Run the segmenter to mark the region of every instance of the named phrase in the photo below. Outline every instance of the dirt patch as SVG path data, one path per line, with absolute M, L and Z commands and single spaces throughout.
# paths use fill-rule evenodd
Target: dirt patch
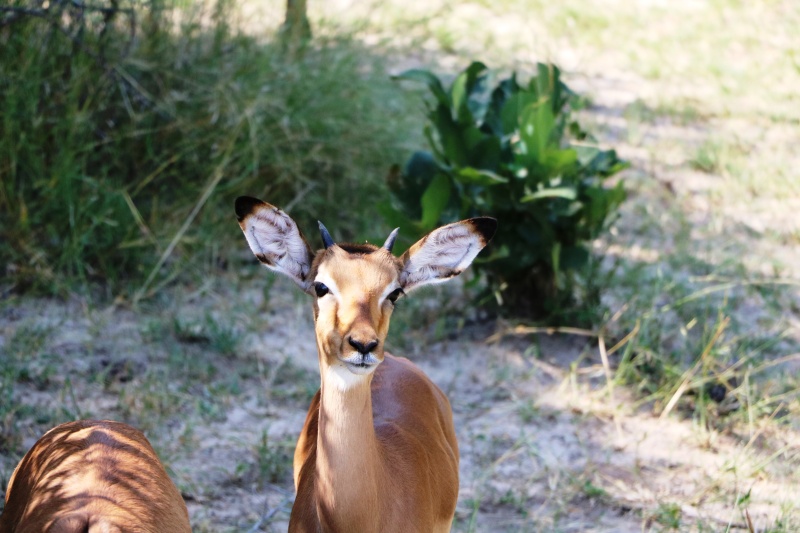
M 747 495 L 750 514 L 756 524 L 770 524 L 797 495 L 796 474 L 788 467 L 800 446 L 795 434 L 784 434 L 785 446 L 777 451 L 734 435 L 720 434 L 674 418 L 662 420 L 632 407 L 628 392 L 616 389 L 616 405 L 609 402 L 593 342 L 574 336 L 541 336 L 534 353 L 530 342 L 513 339 L 487 345 L 484 340 L 491 328 L 476 325 L 456 338 L 417 346 L 409 355 L 447 392 L 453 407 L 461 452 L 461 490 L 454 531 L 641 531 L 644 523 L 662 527 L 671 518 L 702 524 L 742 526 L 742 513 L 734 503 Z M 221 316 L 229 311 L 228 298 L 208 295 L 153 314 L 115 309 L 94 310 L 77 303 L 28 300 L 5 304 L 0 325 L 4 353 L 33 374 L 44 359 L 58 368 L 43 388 L 30 381 L 16 382 L 12 401 L 31 415 L 23 417 L 12 429 L 24 437 L 0 461 L 1 476 L 6 480 L 19 457 L 47 427 L 74 415 L 119 419 L 144 427 L 185 495 L 196 531 L 285 531 L 293 497 L 290 466 L 294 440 L 304 420 L 308 399 L 318 380 L 309 304 L 291 295 L 293 288 L 277 282 L 268 301 L 258 298 L 237 306 L 244 318 L 242 339 L 234 357 L 222 356 L 208 345 L 179 342 L 171 329 L 154 338 L 153 322 L 186 317 L 199 306 Z M 120 380 L 103 375 L 102 360 L 136 362 L 126 371 L 130 379 Z M 241 294 L 263 294 L 263 280 L 240 284 Z M 41 328 L 36 344 L 24 344 L 33 324 Z

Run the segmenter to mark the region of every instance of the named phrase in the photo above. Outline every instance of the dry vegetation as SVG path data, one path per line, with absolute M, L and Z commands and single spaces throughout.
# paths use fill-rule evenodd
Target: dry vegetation
M 344 32 L 384 53 L 392 70 L 418 65 L 452 73 L 473 58 L 523 73 L 541 59 L 560 64 L 569 85 L 592 101 L 581 120 L 603 141 L 633 163 L 624 176 L 631 194 L 610 234 L 594 246 L 606 259 L 603 304 L 596 329 L 546 334 L 515 324 L 488 321 L 467 307 L 463 287 L 455 286 L 413 295 L 399 306 L 390 335 L 392 351 L 414 359 L 445 389 L 453 405 L 461 448 L 461 492 L 454 531 L 753 531 L 787 532 L 800 530 L 800 216 L 800 101 L 800 50 L 796 36 L 800 10 L 791 0 L 750 3 L 725 0 L 665 2 L 588 1 L 334 2 L 311 4 L 312 23 L 320 36 Z M 309 303 L 287 283 L 258 268 L 241 237 L 232 210 L 226 239 L 240 241 L 242 253 L 229 257 L 228 271 L 156 294 L 136 307 L 101 304 L 81 295 L 60 301 L 11 296 L 0 303 L 0 344 L 3 378 L 0 390 L 0 483 L 4 487 L 17 460 L 48 426 L 77 417 L 111 418 L 131 422 L 145 430 L 187 499 L 195 531 L 285 531 L 292 500 L 291 452 L 318 379 Z M 266 39 L 277 26 L 283 3 L 244 3 L 243 28 Z M 407 141 L 410 150 L 422 142 L 421 137 Z

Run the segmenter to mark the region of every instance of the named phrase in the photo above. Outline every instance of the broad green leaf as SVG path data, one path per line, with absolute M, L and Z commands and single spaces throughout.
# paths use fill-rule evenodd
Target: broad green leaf
M 577 193 L 576 189 L 569 187 L 560 187 L 558 188 L 552 188 L 542 189 L 530 194 L 523 196 L 519 201 L 524 203 L 547 198 L 562 198 L 568 200 L 575 200 L 577 197 Z
M 570 218 L 578 214 L 584 207 L 584 203 L 580 201 L 573 201 L 563 206 L 559 205 L 554 206 L 554 212 L 558 213 L 560 217 L 566 218 Z
M 458 122 L 463 125 L 480 123 L 483 119 L 489 102 L 490 94 L 488 90 L 489 72 L 486 66 L 480 62 L 474 62 L 458 76 L 451 86 L 450 93 L 452 104 L 452 111 Z
M 402 173 L 406 176 L 413 178 L 414 183 L 406 183 L 407 186 L 418 188 L 424 183 L 426 186 L 434 177 L 438 171 L 438 166 L 434 158 L 429 151 L 415 151 L 407 162 Z
M 530 162 L 542 164 L 545 151 L 549 143 L 554 123 L 554 117 L 548 99 L 542 99 L 530 105 L 523 111 L 520 124 L 520 139 L 526 148 L 523 153 L 528 156 Z
M 459 182 L 463 184 L 487 186 L 502 184 L 508 183 L 508 179 L 501 176 L 491 171 L 469 167 L 462 167 L 455 172 L 455 179 Z
M 503 121 L 503 110 L 507 102 L 513 95 L 518 93 L 520 89 L 516 79 L 515 73 L 510 77 L 501 81 L 492 92 L 488 106 L 484 113 L 482 121 L 484 127 L 489 129 L 495 137 L 502 137 L 517 128 L 517 124 L 513 117 L 507 117 L 513 122 L 510 126 L 510 129 L 505 129 Z M 479 113 L 474 113 L 477 117 Z
M 537 101 L 536 94 L 527 92 L 519 92 L 509 97 L 505 102 L 500 111 L 500 119 L 503 135 L 512 135 L 519 130 L 521 123 L 521 118 L 524 110 Z
M 452 113 L 456 120 L 464 124 L 472 124 L 473 121 L 466 104 L 467 96 L 467 73 L 463 72 L 456 78 L 451 87 L 450 92 L 450 97 L 452 104 Z
M 467 101 L 467 105 L 471 116 L 475 122 L 479 124 L 483 122 L 492 96 L 491 83 L 493 79 L 491 71 L 482 62 L 473 62 L 467 70 L 469 77 L 467 87 L 468 96 Z
M 584 193 L 589 199 L 587 203 L 588 207 L 586 218 L 586 224 L 588 232 L 591 238 L 595 238 L 604 228 L 608 217 L 618 206 L 625 198 L 626 194 L 622 186 L 622 182 L 620 182 L 614 187 L 609 189 L 601 187 L 592 187 L 587 189 Z
M 577 161 L 577 155 L 573 149 L 546 148 L 541 158 L 541 164 L 545 169 L 549 177 L 555 177 L 570 173 L 576 165 Z
M 615 151 L 613 150 L 600 151 L 591 162 L 589 166 L 592 171 L 604 177 L 609 176 L 629 166 L 627 162 L 619 159 Z
M 554 242 L 551 251 L 551 264 L 553 268 L 553 271 L 557 276 L 560 271 L 561 247 L 561 242 Z
M 465 148 L 471 152 L 472 150 L 476 146 L 488 136 L 473 125 L 469 127 L 463 128 L 463 137 L 465 145 Z
M 554 94 L 555 85 L 553 74 L 557 74 L 553 70 L 552 64 L 537 63 L 537 75 L 535 79 L 536 90 L 540 98 L 547 97 L 549 100 Z M 531 80 L 532 84 L 535 82 Z
M 612 189 L 608 190 L 610 195 L 609 198 L 612 205 L 617 206 L 626 199 L 627 193 L 623 186 L 623 182 L 619 181 Z
M 471 147 L 470 152 L 470 159 L 473 167 L 495 172 L 500 168 L 503 161 L 503 154 L 501 140 L 497 137 L 493 135 L 483 135 L 483 138 L 476 144 Z
M 396 199 L 400 202 L 405 213 L 410 217 L 416 219 L 421 217 L 420 195 L 430 184 L 439 171 L 439 167 L 431 153 L 423 151 L 416 151 L 409 159 L 400 174 L 390 175 L 393 179 L 389 181 L 390 189 Z
M 438 222 L 441 214 L 450 199 L 451 187 L 449 178 L 444 174 L 439 173 L 432 181 L 423 194 L 421 199 L 422 213 L 421 227 L 427 230 L 432 229 Z
M 601 227 L 605 218 L 609 204 L 607 195 L 605 190 L 601 188 L 590 188 L 583 192 L 590 199 L 587 203 L 588 207 L 586 211 L 586 219 L 587 233 L 593 237 Z
M 601 150 L 597 146 L 583 143 L 571 143 L 571 148 L 576 152 L 580 166 L 588 166 Z
M 536 119 L 536 133 L 535 137 L 537 144 L 536 148 L 538 159 L 542 159 L 549 144 L 550 144 L 555 122 L 554 115 L 551 105 L 551 101 L 549 98 L 542 101 L 541 105 L 537 106 L 537 111 L 535 115 Z
M 433 129 L 429 123 L 423 127 L 423 133 L 435 157 L 441 161 L 443 161 L 447 159 L 438 143 L 436 141 L 433 134 Z
M 567 95 L 562 93 L 564 86 L 560 81 L 560 70 L 554 64 L 549 64 L 537 63 L 537 75 L 536 82 L 538 93 L 541 97 L 547 97 L 551 103 L 551 109 L 554 113 L 558 113 L 561 109 L 565 102 L 564 98 Z
M 451 103 L 439 79 L 429 71 L 420 69 L 409 69 L 391 78 L 395 80 L 401 80 L 419 82 L 425 83 L 441 105 L 449 107 Z
M 623 160 L 618 157 L 615 150 L 602 150 L 596 146 L 584 144 L 575 143 L 572 147 L 578 154 L 581 165 L 586 168 L 587 174 L 596 174 L 605 177 L 612 175 L 628 167 L 629 163 Z
M 448 163 L 452 165 L 464 165 L 468 163 L 468 152 L 464 142 L 462 130 L 454 121 L 448 108 L 440 105 L 431 116 L 433 122 L 438 131 L 443 153 Z

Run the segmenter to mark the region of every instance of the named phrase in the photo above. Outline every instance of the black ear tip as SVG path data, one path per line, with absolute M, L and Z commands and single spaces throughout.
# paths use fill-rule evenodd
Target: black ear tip
M 255 198 L 247 196 L 240 196 L 235 201 L 235 210 L 237 218 L 240 222 L 250 214 L 256 206 L 264 205 L 264 202 Z
M 477 217 L 470 219 L 470 222 L 478 233 L 482 235 L 486 243 L 488 243 L 492 239 L 495 234 L 498 224 L 496 219 L 491 217 Z

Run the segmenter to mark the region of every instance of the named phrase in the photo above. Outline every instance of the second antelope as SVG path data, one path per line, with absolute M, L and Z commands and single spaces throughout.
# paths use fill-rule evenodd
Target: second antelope
M 191 533 L 187 508 L 180 493 L 173 483 L 148 440 L 140 431 L 128 425 L 112 421 L 80 420 L 59 425 L 41 437 L 22 459 L 9 480 L 4 510 L 0 516 L 0 533 L 134 533 Z
M 398 258 L 391 251 L 398 230 L 393 231 L 382 248 L 367 244 L 337 244 L 320 223 L 324 248 L 314 254 L 294 221 L 280 209 L 254 198 L 239 197 L 234 205 L 239 223 L 254 254 L 267 267 L 291 278 L 301 289 L 315 298 L 313 306 L 322 386 L 313 399 L 295 451 L 294 474 L 296 497 L 290 519 L 289 532 L 429 533 L 450 531 L 458 495 L 458 449 L 450 405 L 445 395 L 420 369 L 406 359 L 392 356 L 383 349 L 396 299 L 415 288 L 453 278 L 467 268 L 495 233 L 496 221 L 491 218 L 475 218 L 447 225 L 428 234 Z

